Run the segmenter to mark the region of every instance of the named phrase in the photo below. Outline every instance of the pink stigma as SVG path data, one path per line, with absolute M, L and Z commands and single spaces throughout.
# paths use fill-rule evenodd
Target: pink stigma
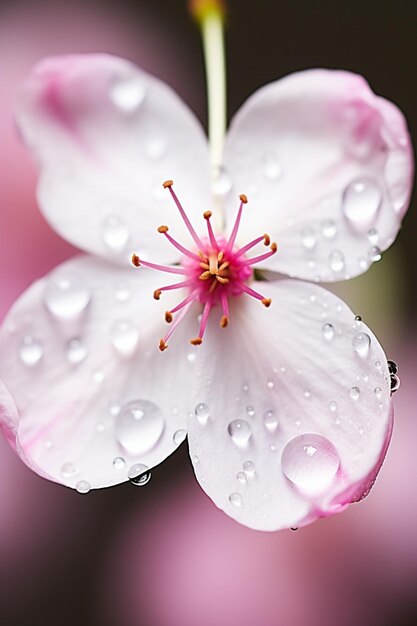
M 164 338 L 160 340 L 159 347 L 162 352 L 168 347 L 168 340 L 194 303 L 198 302 L 203 306 L 198 336 L 190 341 L 194 345 L 201 345 L 211 311 L 218 306 L 221 310 L 220 325 L 223 329 L 229 325 L 229 299 L 246 294 L 260 301 L 264 306 L 269 307 L 272 301 L 251 288 L 248 283 L 253 277 L 253 265 L 263 261 L 277 252 L 277 245 L 271 242 L 267 234 L 258 237 L 241 248 L 237 248 L 235 244 L 244 207 L 248 198 L 242 194 L 234 226 L 228 240 L 222 235 L 215 235 L 211 222 L 212 213 L 208 210 L 203 214 L 207 228 L 207 236 L 202 238 L 198 236 L 173 189 L 173 181 L 169 180 L 162 184 L 169 191 L 194 242 L 193 250 L 185 248 L 168 233 L 168 226 L 159 226 L 158 231 L 183 255 L 179 266 L 164 266 L 145 261 L 136 254 L 132 254 L 132 264 L 137 267 L 143 266 L 164 272 L 182 275 L 185 280 L 173 284 L 162 286 L 154 291 L 154 298 L 159 300 L 164 291 L 186 288 L 188 295 L 172 309 L 165 312 L 165 319 L 170 327 Z M 268 252 L 251 258 L 246 258 L 246 253 L 261 242 L 269 248 Z

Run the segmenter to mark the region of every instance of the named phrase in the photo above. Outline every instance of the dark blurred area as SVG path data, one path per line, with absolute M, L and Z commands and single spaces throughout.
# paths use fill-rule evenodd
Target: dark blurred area
M 299 625 L 412 626 L 417 623 L 417 550 L 415 505 L 402 510 L 403 502 L 416 501 L 412 461 L 402 463 L 403 453 L 412 455 L 411 431 L 404 424 L 398 428 L 397 449 L 386 460 L 387 492 L 382 477 L 378 495 L 342 514 L 295 533 L 261 534 L 241 528 L 213 507 L 193 479 L 186 443 L 162 465 L 154 470 L 150 484 L 140 489 L 129 484 L 83 496 L 33 475 L 0 440 L 0 621 L 3 626 L 134 626 L 207 625 L 205 602 L 219 605 L 215 626 L 252 625 L 257 617 L 261 626 Z M 395 102 L 405 112 L 414 142 L 417 137 L 416 37 L 417 7 L 415 1 L 266 0 L 230 0 L 227 30 L 229 118 L 255 89 L 292 71 L 319 66 L 350 69 L 366 77 L 374 91 Z M 172 85 L 206 125 L 205 85 L 199 31 L 187 13 L 185 0 L 59 2 L 11 0 L 0 2 L 0 79 L 27 73 L 36 59 L 48 54 L 83 51 L 104 51 L 126 56 Z M 400 319 L 384 319 L 384 302 L 374 326 L 390 324 L 408 349 L 410 388 L 402 390 L 404 419 L 414 417 L 415 343 L 406 338 L 415 335 L 417 304 L 417 259 L 416 255 L 417 215 L 414 207 L 409 211 L 393 251 L 386 253 L 400 259 L 398 280 L 405 284 Z M 23 245 L 33 250 L 39 276 L 73 254 L 73 248 L 59 240 L 38 215 L 34 195 L 35 173 L 25 149 L 13 156 L 23 160 L 31 196 L 28 202 L 16 174 L 15 195 L 9 194 L 7 202 L 16 202 L 15 211 L 27 212 L 26 228 L 16 222 L 8 232 L 17 258 Z M 207 585 L 205 597 L 193 590 L 190 580 L 181 587 L 184 555 L 200 545 L 180 530 L 183 524 L 204 545 L 209 528 L 202 533 L 198 516 L 191 525 L 185 502 L 187 493 L 195 509 L 208 517 L 219 536 L 210 535 L 213 552 L 231 536 L 230 558 L 246 578 L 227 594 L 220 591 L 231 582 L 222 576 L 222 561 L 209 563 L 195 554 L 188 564 L 187 576 L 197 585 Z M 2 314 L 34 278 L 17 271 L 12 257 L 0 270 L 8 286 L 2 293 Z M 275 609 L 261 592 L 263 563 L 256 554 L 264 555 L 269 584 L 277 568 L 277 597 Z M 253 614 L 230 610 L 253 587 Z M 43 257 L 30 238 L 31 227 L 38 223 L 48 255 Z M 8 151 L 0 146 L 1 177 L 12 177 Z M 316 575 L 322 583 L 314 582 L 315 597 L 311 599 L 303 559 L 312 582 Z M 8 110 L 1 105 L 2 128 L 13 124 Z M 404 557 L 396 559 L 396 537 L 405 542 Z M 287 568 L 295 584 L 289 588 L 280 580 Z M 404 497 L 390 503 L 389 496 L 399 489 Z M 168 605 L 172 619 L 159 610 L 159 605 Z M 213 578 L 205 577 L 206 567 L 214 571 Z M 373 527 L 381 521 L 383 530 Z

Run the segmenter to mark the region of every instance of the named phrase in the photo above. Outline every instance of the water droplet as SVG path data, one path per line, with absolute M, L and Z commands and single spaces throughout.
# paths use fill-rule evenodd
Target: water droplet
M 269 389 L 273 389 L 275 386 L 275 384 L 273 380 L 271 379 L 270 378 L 267 382 L 267 386 Z
M 214 195 L 223 197 L 227 195 L 231 191 L 232 187 L 232 181 L 227 171 L 222 167 L 216 171 L 212 185 L 212 190 Z
M 305 389 L 303 393 L 304 397 L 307 399 L 308 399 L 311 397 L 311 393 L 310 390 L 306 389 Z
M 382 200 L 382 195 L 378 184 L 372 180 L 363 178 L 356 180 L 347 186 L 343 195 L 343 212 L 344 216 L 350 225 L 356 230 L 362 231 L 367 229 L 375 220 Z
M 116 299 L 120 302 L 126 302 L 131 296 L 131 291 L 128 285 L 124 284 L 125 283 L 121 283 L 115 286 L 115 295 Z
M 41 344 L 37 340 L 30 336 L 25 336 L 21 344 L 19 351 L 19 355 L 22 362 L 27 366 L 32 367 L 38 364 L 43 356 L 43 349 Z
M 90 484 L 86 481 L 84 480 L 80 480 L 82 481 L 77 482 L 76 487 L 77 492 L 83 494 L 85 494 L 89 492 L 91 488 Z
M 118 471 L 123 469 L 126 465 L 126 462 L 124 458 L 122 457 L 115 457 L 113 460 L 112 464 L 114 469 Z
M 116 252 L 120 252 L 124 250 L 129 239 L 129 231 L 127 226 L 123 220 L 117 216 L 111 215 L 105 218 L 102 229 L 102 234 L 104 242 L 111 251 Z
M 130 467 L 128 473 L 128 477 L 131 483 L 136 486 L 143 486 L 147 484 L 151 479 L 151 473 L 146 465 L 138 463 Z
M 380 399 L 382 396 L 382 391 L 381 387 L 375 387 L 374 392 L 377 398 Z
M 329 323 L 327 323 L 323 325 L 322 330 L 323 336 L 327 341 L 331 341 L 334 338 L 335 332 L 333 325 Z
M 368 238 L 369 242 L 373 245 L 375 245 L 377 244 L 379 239 L 379 235 L 378 231 L 374 228 L 370 228 L 368 232 Z
M 243 390 L 244 392 L 248 392 L 249 388 L 250 387 L 246 384 L 243 385 Z
M 103 371 L 99 370 L 98 370 L 93 373 L 93 381 L 98 384 L 101 384 L 104 380 L 105 376 Z
M 337 402 L 333 400 L 329 404 L 329 408 L 331 412 L 336 412 L 336 411 L 338 407 Z
M 78 364 L 82 362 L 87 356 L 88 352 L 86 348 L 79 339 L 72 339 L 68 344 L 66 353 L 68 361 L 72 364 Z
M 193 455 L 192 457 L 192 461 L 194 465 L 198 465 L 199 463 L 199 457 L 197 455 Z
M 133 113 L 138 109 L 144 100 L 146 95 L 146 86 L 137 76 L 120 79 L 114 83 L 111 87 L 109 95 L 112 102 L 121 110 L 126 113 Z
M 337 231 L 335 222 L 331 220 L 327 220 L 322 223 L 322 234 L 325 239 L 333 239 L 335 236 Z
M 390 387 L 391 393 L 395 393 L 400 387 L 400 379 L 398 375 L 396 374 L 391 374 L 390 377 Z
M 229 423 L 228 428 L 228 432 L 232 439 L 238 446 L 245 447 L 248 442 L 251 435 L 251 429 L 250 425 L 246 420 L 240 419 L 235 419 Z
M 141 454 L 150 450 L 154 447 L 159 440 L 165 428 L 165 421 L 159 407 L 155 404 L 146 400 L 134 400 L 125 405 L 116 417 L 115 424 L 115 432 L 118 443 L 131 455 Z
M 354 400 L 358 400 L 360 396 L 360 391 L 359 387 L 355 386 L 352 386 L 349 392 L 350 397 Z
M 185 439 L 187 435 L 187 431 L 184 429 L 179 429 L 174 433 L 173 437 L 173 441 L 175 445 L 179 446 Z
M 247 477 L 245 473 L 246 472 L 240 471 L 236 474 L 236 479 L 242 484 L 246 484 L 247 480 Z
M 301 233 L 301 238 L 303 246 L 308 250 L 312 250 L 315 247 L 316 243 L 316 237 L 314 231 L 310 228 L 305 228 Z
M 277 158 L 276 154 L 272 152 L 269 152 L 264 155 L 262 159 L 263 171 L 265 178 L 270 181 L 277 181 L 281 177 L 282 173 L 282 168 Z
M 377 360 L 376 362 L 375 360 L 375 366 L 377 369 L 381 369 L 382 366 L 381 361 Z
M 120 405 L 116 403 L 112 403 L 110 406 L 109 410 L 111 415 L 114 416 L 118 415 L 120 413 L 121 407 Z
M 393 361 L 391 360 L 387 360 L 387 363 L 390 374 L 397 374 L 398 372 L 398 368 L 397 364 Z M 381 364 L 380 365 L 381 367 Z
M 371 340 L 369 336 L 365 333 L 357 333 L 352 340 L 352 345 L 357 354 L 362 357 L 366 357 L 369 351 Z
M 195 408 L 195 413 L 199 422 L 203 425 L 205 425 L 210 415 L 210 410 L 207 404 L 203 403 L 199 403 Z
M 377 246 L 373 246 L 369 248 L 368 252 L 368 256 L 371 261 L 374 262 L 380 261 L 382 257 L 382 253 L 381 249 Z
M 44 292 L 44 304 L 53 316 L 61 320 L 65 320 L 75 318 L 82 314 L 89 304 L 91 297 L 91 292 L 79 277 L 59 275 L 53 276 L 49 279 Z
M 164 139 L 160 138 L 155 138 L 148 142 L 145 152 L 147 157 L 153 160 L 157 160 L 161 158 L 165 153 L 167 149 L 167 145 Z
M 243 502 L 241 494 L 234 492 L 229 497 L 229 499 L 230 503 L 239 508 L 242 507 Z
M 131 322 L 127 320 L 121 320 L 115 322 L 110 331 L 110 339 L 111 343 L 119 355 L 123 357 L 127 357 L 132 356 L 136 349 L 139 337 L 139 332 L 137 327 Z
M 249 476 L 253 476 L 255 472 L 255 465 L 253 461 L 249 460 L 243 463 L 243 471 Z
M 319 494 L 329 488 L 335 477 L 340 464 L 340 459 L 336 449 L 330 441 L 320 435 L 314 434 L 305 434 L 293 438 L 286 446 L 282 455 L 282 469 L 286 477 L 301 491 L 309 495 Z
M 70 462 L 67 462 L 62 465 L 61 469 L 61 473 L 62 477 L 66 478 L 70 478 L 76 476 L 79 472 L 79 471 L 75 464 Z
M 255 416 L 255 410 L 253 406 L 249 405 L 246 407 L 246 411 L 248 415 L 248 416 L 253 417 Z
M 278 425 L 278 419 L 275 413 L 272 409 L 265 411 L 263 418 L 264 424 L 266 428 L 269 432 L 274 432 L 276 429 Z
M 194 352 L 192 353 L 187 354 L 187 361 L 192 364 L 193 363 L 195 362 L 197 354 Z
M 269 448 L 271 452 L 275 452 L 276 450 L 276 445 L 275 443 L 271 443 L 269 446 Z
M 345 261 L 344 256 L 340 251 L 336 250 L 335 250 L 330 253 L 329 257 L 329 261 L 331 269 L 335 272 L 342 272 L 345 266 Z

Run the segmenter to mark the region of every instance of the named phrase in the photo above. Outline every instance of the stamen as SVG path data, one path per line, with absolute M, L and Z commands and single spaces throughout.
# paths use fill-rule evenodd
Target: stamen
M 248 266 L 259 263 L 260 262 L 269 258 L 274 255 L 277 251 L 277 247 L 276 243 L 272 243 L 271 246 L 271 251 L 262 255 L 257 256 L 247 260 L 245 264 Z
M 218 275 L 216 275 L 216 280 L 220 283 L 224 285 L 228 283 L 229 283 L 229 279 L 227 278 L 222 277 Z
M 201 345 L 207 324 L 208 319 L 210 311 L 212 307 L 212 301 L 210 297 L 205 303 L 200 324 L 199 335 L 196 339 L 193 339 L 189 342 L 194 345 Z
M 257 292 L 244 283 L 239 283 L 239 287 L 246 293 L 251 296 L 261 301 L 264 306 L 269 307 L 272 301 L 271 299 L 267 299 L 261 294 Z
M 171 314 L 175 313 L 180 310 L 184 307 L 191 302 L 193 302 L 197 297 L 197 291 L 193 291 L 182 301 L 172 309 L 170 310 Z
M 135 252 L 132 256 L 132 264 L 136 267 L 144 266 L 153 269 L 169 273 L 177 274 L 182 275 L 186 274 L 185 269 L 179 267 L 167 266 L 160 265 L 148 262 L 141 259 Z
M 204 247 L 201 241 L 193 227 L 172 187 L 173 183 L 172 179 L 163 183 L 163 188 L 168 188 L 175 203 L 186 226 L 191 236 L 196 244 L 198 249 L 202 249 Z
M 241 256 L 247 252 L 252 248 L 262 241 L 264 241 L 264 246 L 269 246 L 270 244 L 270 239 L 269 235 L 265 234 L 262 236 L 258 237 L 241 248 L 235 253 L 235 258 L 237 258 Z
M 177 283 L 175 283 L 170 285 L 164 286 L 154 291 L 154 299 L 159 300 L 162 292 L 165 291 L 173 290 L 182 288 L 187 287 L 193 284 L 193 280 L 186 280 L 188 281 L 184 281 Z
M 210 220 L 212 213 L 211 211 L 206 211 L 203 215 L 203 216 L 207 223 L 208 234 L 209 236 L 210 242 L 212 246 L 215 250 L 218 250 L 218 244 L 213 231 Z
M 198 256 L 187 249 L 178 242 L 170 235 L 168 233 L 168 227 L 163 225 L 158 228 L 158 232 L 165 235 L 169 242 L 183 254 L 188 257 L 198 262 L 201 260 Z
M 166 311 L 165 314 L 165 320 L 167 323 L 171 323 L 173 319 L 173 317 L 170 311 Z
M 244 194 L 240 194 L 240 200 L 241 200 L 237 215 L 233 229 L 228 242 L 226 248 L 225 252 L 228 253 L 232 250 L 235 243 L 240 223 L 243 208 L 243 204 L 247 204 L 247 198 Z
M 218 264 L 217 255 L 211 255 L 209 258 L 209 270 L 211 275 L 216 275 L 218 272 Z
M 162 352 L 168 347 L 167 344 L 168 341 L 177 327 L 181 322 L 186 315 L 193 303 L 192 299 L 188 304 L 184 306 L 178 315 L 174 320 L 168 331 L 164 337 L 164 338 L 160 340 L 159 344 L 159 348 Z
M 224 319 L 229 320 L 229 305 L 228 298 L 226 292 L 222 291 L 221 294 L 220 298 L 223 312 L 223 316 L 220 324 L 223 328 L 222 321 Z

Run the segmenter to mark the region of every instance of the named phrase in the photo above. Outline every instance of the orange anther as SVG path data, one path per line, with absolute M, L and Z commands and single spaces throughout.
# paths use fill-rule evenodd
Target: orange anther
M 245 194 L 241 194 L 239 197 L 239 199 L 240 199 L 242 203 L 246 204 L 248 201 L 247 196 Z
M 162 352 L 166 350 L 168 346 L 166 342 L 162 339 L 160 339 L 159 346 L 160 351 Z
M 261 299 L 263 300 L 261 301 L 263 305 L 267 308 L 271 305 L 272 300 L 271 299 L 263 298 L 265 299 Z
M 223 315 L 220 321 L 220 326 L 221 328 L 225 328 L 227 327 L 229 322 L 229 318 L 227 316 Z
M 161 293 L 162 293 L 160 289 L 158 289 L 154 291 L 153 295 L 154 299 L 159 300 L 160 298 Z
M 167 323 L 171 323 L 173 319 L 173 316 L 171 312 L 170 311 L 166 311 L 165 314 L 165 320 Z
M 168 188 L 172 186 L 173 184 L 173 180 L 167 180 L 163 183 L 163 187 L 166 188 Z
M 157 228 L 158 232 L 163 234 L 164 233 L 168 232 L 168 226 L 164 225 L 161 225 L 158 229 Z
M 202 343 L 202 339 L 201 337 L 197 337 L 197 338 L 190 340 L 190 343 L 195 346 L 203 344 Z
M 140 267 L 140 261 L 139 256 L 134 253 L 133 252 L 131 259 L 132 264 L 136 267 Z

